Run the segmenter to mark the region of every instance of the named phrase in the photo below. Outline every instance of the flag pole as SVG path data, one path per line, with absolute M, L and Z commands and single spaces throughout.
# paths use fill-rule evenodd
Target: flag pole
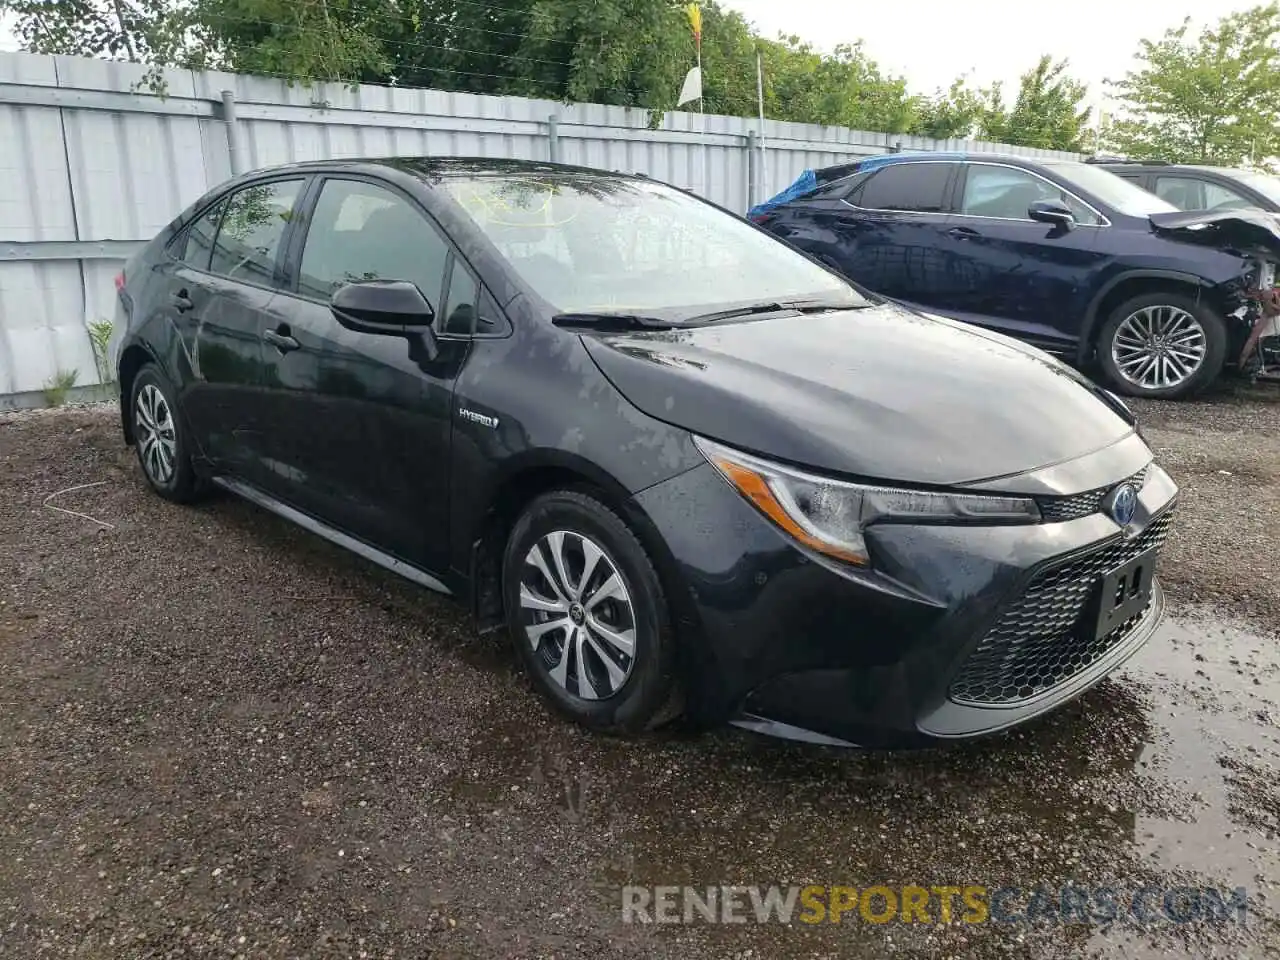
M 757 47 L 757 88 L 759 108 L 760 134 L 761 184 L 768 184 L 767 174 L 765 116 L 763 88 L 763 73 L 761 51 Z M 768 197 L 767 186 L 763 194 Z
M 704 87 L 702 83 L 701 37 L 700 28 L 695 34 L 696 50 L 696 62 L 699 74 L 699 114 L 704 113 L 704 106 L 703 99 Z
M 699 3 L 695 0 L 686 9 L 695 40 L 696 56 L 696 67 L 698 78 L 698 110 L 701 120 L 701 125 L 703 136 L 703 168 L 702 172 L 703 182 L 703 195 L 706 196 L 709 190 L 709 174 L 710 158 L 706 140 L 706 131 L 707 127 L 704 106 L 704 86 L 702 72 L 701 43 L 702 35 L 702 18 Z

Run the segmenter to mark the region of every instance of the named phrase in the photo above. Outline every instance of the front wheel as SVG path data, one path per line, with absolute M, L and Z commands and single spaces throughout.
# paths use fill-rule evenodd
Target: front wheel
M 642 733 L 675 718 L 680 711 L 674 640 L 663 590 L 656 572 L 641 543 L 622 518 L 593 495 L 575 490 L 560 490 L 537 498 L 517 520 L 508 539 L 503 561 L 503 591 L 508 629 L 521 661 L 542 693 L 563 713 L 587 727 L 619 734 Z
M 1132 298 L 1115 309 L 1103 324 L 1098 337 L 1098 356 L 1101 367 L 1111 386 L 1129 396 L 1157 399 L 1181 399 L 1200 391 L 1218 376 L 1225 361 L 1228 337 L 1224 320 L 1211 308 L 1179 294 L 1152 293 Z

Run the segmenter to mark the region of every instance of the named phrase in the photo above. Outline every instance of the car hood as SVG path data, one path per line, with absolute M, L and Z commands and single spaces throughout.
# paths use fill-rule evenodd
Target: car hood
M 1245 256 L 1280 259 L 1280 217 L 1266 211 L 1249 209 L 1215 212 L 1209 211 L 1157 213 L 1148 216 L 1155 232 L 1172 240 L 1206 246 Z
M 855 477 L 943 485 L 970 484 L 1056 464 L 1102 449 L 1132 434 L 1133 427 L 1091 382 L 1049 356 L 952 321 L 927 318 L 886 302 L 862 309 L 719 323 L 687 329 L 582 334 L 582 341 L 605 376 L 631 403 L 650 416 L 744 450 L 810 468 Z

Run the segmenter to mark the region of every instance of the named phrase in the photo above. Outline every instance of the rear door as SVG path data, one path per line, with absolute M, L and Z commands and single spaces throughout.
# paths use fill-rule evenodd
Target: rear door
M 454 380 L 467 357 L 478 286 L 434 222 L 414 200 L 388 184 L 376 179 L 333 175 L 318 179 L 308 198 L 308 213 L 291 252 L 289 288 L 273 303 L 266 329 L 265 394 L 271 493 L 323 521 L 417 566 L 443 570 L 448 541 L 451 411 Z M 398 336 L 358 333 L 340 325 L 330 310 L 330 296 L 346 283 L 375 279 L 414 281 L 436 313 L 437 353 L 432 357 L 420 335 Z
M 192 374 L 181 397 L 182 408 L 206 456 L 220 469 L 253 479 L 261 475 L 261 428 L 258 418 L 258 392 L 262 383 L 261 331 L 264 317 L 277 290 L 284 236 L 306 179 L 295 177 L 258 182 L 240 189 L 218 200 L 197 218 L 171 251 L 179 260 L 166 279 L 165 307 L 181 339 Z
M 938 307 L 947 300 L 949 275 L 942 257 L 942 241 L 951 221 L 946 211 L 951 183 L 960 164 L 946 161 L 913 161 L 889 164 L 860 181 L 841 201 L 830 225 L 834 238 L 825 258 L 851 279 L 882 295 L 929 307 Z
M 946 312 L 956 318 L 995 328 L 1054 352 L 1068 351 L 1077 340 L 1091 286 L 1090 282 L 1105 257 L 1096 250 L 1099 229 L 1107 229 L 1105 218 L 1083 201 L 1034 171 L 994 162 L 968 162 L 957 192 L 956 211 L 946 236 L 946 257 L 952 277 Z M 1076 217 L 1076 225 L 1069 229 L 1032 220 L 1027 214 L 1030 204 L 1041 199 L 1064 202 Z

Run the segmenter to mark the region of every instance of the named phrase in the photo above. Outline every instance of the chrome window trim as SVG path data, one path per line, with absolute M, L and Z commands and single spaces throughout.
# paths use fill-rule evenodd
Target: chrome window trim
M 1092 204 L 1084 200 L 1071 190 L 1032 170 L 1013 164 L 981 160 L 966 161 L 969 165 L 997 167 L 1019 171 L 1041 180 L 1056 190 L 1068 195 L 1099 218 L 1101 222 L 1097 224 L 1075 223 L 1076 227 L 1086 227 L 1099 228 L 1112 226 L 1111 221 Z M 963 213 L 958 210 L 953 216 L 975 219 L 1022 223 L 1039 223 L 1029 218 L 1015 218 L 993 217 Z

